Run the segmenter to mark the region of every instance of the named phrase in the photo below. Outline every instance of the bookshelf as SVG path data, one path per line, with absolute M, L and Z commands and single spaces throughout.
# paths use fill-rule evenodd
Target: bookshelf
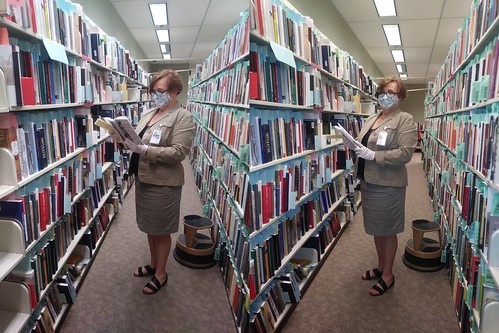
M 497 37 L 499 30 L 499 19 L 497 13 L 498 1 L 472 2 L 470 13 L 463 23 L 435 80 L 429 84 L 425 105 L 425 128 L 422 147 L 424 153 L 423 162 L 436 219 L 444 231 L 445 254 L 442 259 L 446 266 L 461 332 L 492 332 L 497 326 L 499 295 L 499 279 L 497 267 L 489 261 L 497 252 L 497 238 L 491 237 L 499 227 L 499 178 L 495 170 L 499 162 L 497 158 L 499 151 L 498 136 L 499 130 L 498 77 L 499 41 Z
M 9 2 L 0 7 L 0 35 L 5 43 L 0 46 L 0 68 L 5 75 L 2 79 L 0 126 L 0 242 L 0 328 L 1 332 L 46 331 L 58 330 L 65 314 L 76 299 L 76 293 L 105 237 L 125 195 L 133 181 L 126 174 L 130 154 L 112 142 L 106 132 L 93 125 L 98 117 L 127 116 L 133 124 L 138 122 L 149 99 L 146 92 L 148 76 L 119 41 L 105 33 L 86 16 L 80 5 L 64 1 L 45 7 L 46 13 L 26 2 Z
M 339 49 L 316 29 L 311 19 L 300 15 L 286 1 L 250 1 L 250 7 L 204 63 L 199 65 L 190 80 L 188 108 L 193 114 L 198 129 L 190 159 L 205 214 L 217 224 L 217 248 L 216 255 L 238 331 L 246 331 L 250 326 L 257 331 L 270 332 L 280 329 L 310 284 L 353 216 L 360 199 L 354 195 L 355 185 L 351 171 L 350 153 L 332 129 L 333 124 L 340 123 L 354 135 L 358 134 L 364 118 L 374 111 L 373 96 L 376 86 L 348 53 Z M 274 39 L 274 25 L 266 21 L 275 18 L 276 34 L 289 37 L 290 30 L 284 29 L 286 14 L 290 23 L 310 35 L 306 48 Z M 273 12 L 272 18 L 262 15 Z

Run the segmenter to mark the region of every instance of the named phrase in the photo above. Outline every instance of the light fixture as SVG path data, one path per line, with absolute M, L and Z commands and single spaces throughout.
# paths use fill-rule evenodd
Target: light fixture
M 374 0 L 374 2 L 378 15 L 378 16 L 382 17 L 387 16 L 397 16 L 394 0 Z
M 407 80 L 408 77 L 407 74 L 401 74 L 399 75 L 402 80 Z
M 149 4 L 150 11 L 152 16 L 153 22 L 155 26 L 166 25 L 168 25 L 167 12 L 167 8 L 166 3 L 152 3 L 154 4 Z
M 163 53 L 163 59 L 169 60 L 170 58 L 171 60 L 171 54 L 169 53 Z
M 389 25 L 383 24 L 383 29 L 389 45 L 392 46 L 398 46 L 402 45 L 399 28 L 398 24 L 393 25 Z
M 397 49 L 393 49 L 395 50 L 391 50 L 392 55 L 395 62 L 405 62 L 405 59 L 403 50 Z
M 166 47 L 166 45 L 164 44 L 160 44 L 160 48 L 162 53 L 166 53 L 167 52 Z
M 156 29 L 157 36 L 160 43 L 166 43 L 170 41 L 169 30 L 167 29 L 158 29 L 157 31 Z
M 407 72 L 407 68 L 405 64 L 397 64 L 396 66 L 399 73 L 405 73 Z

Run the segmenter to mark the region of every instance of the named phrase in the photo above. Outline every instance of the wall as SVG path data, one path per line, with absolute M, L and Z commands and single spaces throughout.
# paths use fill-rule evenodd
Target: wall
M 288 0 L 289 3 L 299 12 L 303 15 L 311 17 L 319 30 L 332 42 L 341 49 L 347 51 L 358 63 L 364 67 L 366 73 L 373 77 L 378 77 L 383 75 L 366 51 L 358 39 L 330 0 L 314 0 L 312 5 L 310 0 Z
M 118 39 L 123 47 L 129 51 L 132 58 L 135 59 L 141 59 L 145 58 L 145 55 L 137 42 L 124 22 L 119 14 L 114 7 L 109 1 L 97 0 L 72 0 L 72 2 L 81 4 L 83 8 L 84 13 L 107 34 Z M 142 64 L 140 66 L 146 71 L 150 71 L 147 67 Z
M 400 106 L 402 110 L 409 113 L 413 115 L 415 122 L 424 123 L 424 104 L 426 89 L 421 91 L 420 90 L 416 91 L 409 91 L 406 99 L 402 101 Z M 406 86 L 407 90 L 426 88 L 425 86 L 419 86 Z

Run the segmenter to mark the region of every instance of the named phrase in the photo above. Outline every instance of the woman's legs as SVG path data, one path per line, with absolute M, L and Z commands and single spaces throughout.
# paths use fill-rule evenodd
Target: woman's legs
M 166 265 L 171 247 L 171 235 L 170 234 L 166 235 L 148 235 L 148 238 L 151 252 L 151 266 L 157 268 L 156 269 L 155 277 L 157 278 L 161 285 L 165 282 L 167 278 L 166 269 Z M 152 293 L 153 291 L 147 287 L 144 287 L 144 293 Z M 154 264 L 156 266 L 152 266 Z
M 393 265 L 398 246 L 398 239 L 396 234 L 392 235 L 384 236 L 374 236 L 377 251 L 379 264 L 378 268 L 383 272 L 382 277 L 389 288 L 392 284 L 394 279 L 393 272 Z M 371 288 L 370 293 L 373 295 L 379 295 L 379 292 Z

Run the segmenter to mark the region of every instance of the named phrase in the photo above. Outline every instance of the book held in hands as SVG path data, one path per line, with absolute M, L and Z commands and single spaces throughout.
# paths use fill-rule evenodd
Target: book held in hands
M 102 117 L 96 120 L 95 125 L 103 128 L 112 133 L 116 133 L 118 138 L 118 143 L 124 143 L 125 139 L 129 139 L 138 145 L 143 145 L 142 141 L 135 131 L 129 120 L 126 116 L 120 116 L 113 119 L 108 117 Z

